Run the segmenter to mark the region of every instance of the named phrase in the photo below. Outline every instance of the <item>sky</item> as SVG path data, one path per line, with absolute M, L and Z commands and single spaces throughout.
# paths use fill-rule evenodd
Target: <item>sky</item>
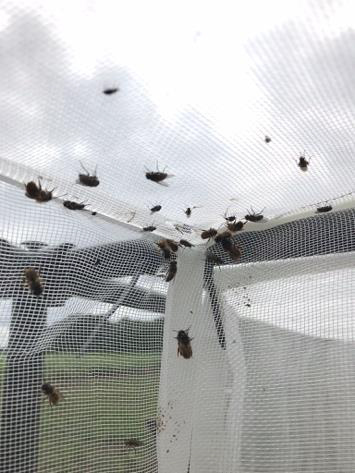
M 111 224 L 95 218 L 88 212 L 78 215 L 63 208 L 59 200 L 35 207 L 19 189 L 0 181 L 1 235 L 16 243 L 31 239 L 57 244 L 67 240 L 83 247 L 120 239 L 143 237 L 135 226 L 186 223 L 198 229 L 222 223 L 224 211 L 243 216 L 251 206 L 269 218 L 318 202 L 336 203 L 336 197 L 354 190 L 354 161 L 355 62 L 354 2 L 342 0 L 301 1 L 291 0 L 249 1 L 239 5 L 232 1 L 188 1 L 116 2 L 94 0 L 71 2 L 27 0 L 3 3 L 0 10 L 0 69 L 6 72 L 0 75 L 0 172 L 7 160 L 17 165 L 11 176 L 21 182 L 24 166 L 30 167 L 35 175 L 49 176 L 48 186 L 67 189 L 72 200 L 89 202 L 91 209 L 100 211 L 120 222 L 127 222 L 132 211 L 139 211 L 139 221 L 132 220 L 132 229 Z M 76 184 L 80 159 L 90 171 L 97 165 L 100 186 L 87 192 Z M 145 168 L 155 169 L 156 163 L 173 175 L 166 188 L 145 179 Z M 295 163 L 303 150 L 311 159 L 308 172 L 302 173 Z M 160 214 L 152 217 L 148 209 L 158 203 L 163 206 Z M 119 87 L 119 92 L 111 96 L 101 94 L 105 87 Z M 189 220 L 183 212 L 188 206 L 197 206 Z M 271 144 L 264 143 L 265 134 L 271 137 Z

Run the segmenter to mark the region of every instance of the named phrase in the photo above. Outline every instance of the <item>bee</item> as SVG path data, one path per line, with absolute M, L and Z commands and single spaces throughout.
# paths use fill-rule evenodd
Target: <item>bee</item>
M 65 200 L 63 203 L 64 207 L 71 210 L 83 210 L 88 204 L 74 202 L 74 201 Z
M 43 383 L 41 387 L 43 393 L 47 396 L 50 406 L 57 405 L 60 400 L 64 398 L 63 397 L 59 390 L 49 383 Z
M 43 284 L 39 274 L 34 268 L 25 268 L 24 271 L 24 284 L 28 286 L 33 295 L 38 296 L 42 295 L 43 289 Z
M 167 248 L 168 249 L 174 252 L 177 252 L 178 250 L 178 244 L 172 240 L 168 239 L 165 239 L 161 240 L 156 243 L 162 250 Z
M 181 355 L 182 356 L 186 359 L 188 359 L 192 357 L 192 351 L 191 342 L 194 338 L 190 338 L 188 333 L 191 327 L 189 329 L 185 330 L 181 330 L 177 331 L 177 336 L 174 338 L 176 338 L 178 343 L 177 352 L 177 356 Z
M 315 210 L 319 213 L 323 213 L 328 212 L 332 210 L 332 206 L 330 205 L 326 206 L 320 207 Z
M 151 171 L 146 168 L 147 170 L 145 174 L 145 175 L 147 179 L 162 185 L 167 185 L 165 184 L 166 183 L 162 184 L 163 181 L 169 177 L 173 177 L 172 176 L 165 172 L 165 167 L 163 171 L 159 171 L 158 166 L 158 162 L 157 164 L 157 170 L 155 171 Z
M 162 206 L 160 205 L 157 205 L 153 206 L 151 209 L 150 207 L 150 212 L 152 213 L 159 212 L 162 208 Z
M 158 228 L 152 225 L 149 226 L 144 227 L 141 229 L 145 232 L 152 232 L 156 230 Z
M 141 440 L 132 438 L 130 439 L 128 439 L 124 440 L 124 444 L 126 448 L 135 450 L 136 448 L 144 445 L 144 444 Z
M 171 254 L 170 251 L 170 250 L 167 245 L 166 240 L 161 240 L 157 242 L 156 243 L 161 250 L 163 251 L 164 257 L 166 259 L 170 259 Z
M 210 239 L 216 236 L 218 232 L 217 231 L 216 229 L 212 228 L 208 229 L 210 230 L 206 230 L 202 231 L 201 236 L 202 239 Z
M 199 208 L 201 207 L 195 206 L 191 207 L 187 207 L 184 211 L 185 215 L 189 218 L 191 216 L 193 208 L 194 209 Z
M 194 245 L 190 243 L 190 242 L 184 239 L 180 239 L 179 244 L 181 246 L 183 246 L 189 248 L 193 247 Z
M 56 189 L 54 188 L 51 190 L 43 189 L 39 178 L 38 181 L 38 185 L 33 181 L 28 182 L 30 183 L 25 184 L 26 192 L 26 196 L 37 201 L 38 202 L 47 202 L 53 199 L 53 191 Z
M 251 206 L 251 213 L 249 213 L 244 217 L 247 221 L 254 222 L 254 223 L 257 222 L 261 221 L 263 218 L 263 217 L 262 213 L 264 209 L 262 209 L 262 211 L 258 213 L 255 212 Z M 248 209 L 247 211 L 249 212 Z
M 232 234 L 228 231 L 226 231 L 222 233 L 218 235 L 217 235 L 215 239 L 216 243 L 221 243 L 222 246 L 225 251 L 229 253 L 230 257 L 234 260 L 238 260 L 239 259 L 241 255 L 241 251 L 239 247 L 233 242 L 231 238 Z
M 240 221 L 237 222 L 235 221 L 231 223 L 227 223 L 227 227 L 230 232 L 235 233 L 242 230 L 244 225 L 244 222 Z
M 119 91 L 119 88 L 108 88 L 104 90 L 103 89 L 103 93 L 107 95 L 111 95 Z
M 79 161 L 79 162 L 81 166 L 84 170 L 86 174 L 79 173 L 78 179 L 77 183 L 89 187 L 94 187 L 98 186 L 100 182 L 96 174 L 97 172 L 97 164 L 95 167 L 94 173 L 95 174 L 91 175 L 90 174 L 81 161 Z
M 168 271 L 166 277 L 166 282 L 170 282 L 175 276 L 177 272 L 177 262 L 176 260 L 170 262 Z
M 271 138 L 270 137 L 266 135 L 264 141 L 265 139 L 265 143 L 270 143 L 271 142 Z
M 236 216 L 235 215 L 227 216 L 227 212 L 229 210 L 227 209 L 223 216 L 223 217 L 226 221 L 227 222 L 234 222 L 236 220 Z
M 306 171 L 308 170 L 308 166 L 310 163 L 310 157 L 308 161 L 307 161 L 305 156 L 305 152 L 303 152 L 299 158 L 298 162 L 297 166 L 298 165 L 301 170 L 305 172 Z
M 218 256 L 212 253 L 206 253 L 206 259 L 209 263 L 214 264 L 221 265 L 223 264 L 223 260 Z

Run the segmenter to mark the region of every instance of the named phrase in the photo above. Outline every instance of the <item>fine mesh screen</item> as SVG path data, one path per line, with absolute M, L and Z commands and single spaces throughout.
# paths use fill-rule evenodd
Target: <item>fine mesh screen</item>
M 323 473 L 351 473 L 355 471 L 353 314 L 355 230 L 353 186 L 354 47 L 352 18 L 355 11 L 351 1 L 287 2 L 250 0 L 237 11 L 234 2 L 105 2 L 90 0 L 65 6 L 59 1 L 5 2 L 0 12 L 0 85 L 2 138 L 0 144 L 0 348 L 0 470 L 5 473 L 209 473 Z M 234 218 L 245 226 L 219 243 L 200 235 L 211 226 L 220 234 Z M 160 244 L 160 239 L 186 240 L 195 246 Z M 240 249 L 241 257 L 232 259 L 231 247 Z M 32 194 L 26 184 L 32 181 L 37 186 Z M 161 182 L 157 182 L 157 172 L 165 174 Z

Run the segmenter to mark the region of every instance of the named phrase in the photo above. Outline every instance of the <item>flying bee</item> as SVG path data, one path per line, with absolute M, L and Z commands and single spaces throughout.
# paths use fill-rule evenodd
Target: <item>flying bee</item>
M 59 390 L 49 383 L 43 383 L 41 387 L 43 393 L 47 396 L 50 406 L 57 405 L 62 398 L 63 400 L 63 397 Z
M 256 213 L 251 206 L 251 212 L 244 216 L 246 217 L 244 217 L 247 221 L 254 222 L 258 222 L 262 220 L 264 216 L 263 217 L 262 213 L 264 209 L 261 210 L 261 212 Z M 247 212 L 249 212 L 248 209 Z
M 305 151 L 304 151 L 299 158 L 297 165 L 298 165 L 301 170 L 305 172 L 306 171 L 308 170 L 308 166 L 310 163 L 311 156 L 307 162 L 305 155 Z
M 190 243 L 190 242 L 184 239 L 180 239 L 179 244 L 181 246 L 183 246 L 189 248 L 193 247 L 194 245 Z
M 96 174 L 97 172 L 97 164 L 95 167 L 94 174 L 90 175 L 89 171 L 86 169 L 81 161 L 79 161 L 80 164 L 86 174 L 79 173 L 77 183 L 78 183 L 84 186 L 90 187 L 94 187 L 98 186 L 100 182 Z
M 158 228 L 152 225 L 149 226 L 143 227 L 142 230 L 144 232 L 152 232 L 156 230 Z
M 146 172 L 145 175 L 147 179 L 157 183 L 163 185 L 167 186 L 167 184 L 162 182 L 166 179 L 174 176 L 169 174 L 165 172 L 165 167 L 163 171 L 159 171 L 158 166 L 158 162 L 157 164 L 157 170 L 155 171 L 151 171 L 146 168 Z
M 323 213 L 328 212 L 332 210 L 332 206 L 331 205 L 327 205 L 327 206 L 320 207 L 315 210 L 319 213 Z
M 189 329 L 177 331 L 177 336 L 174 338 L 176 338 L 178 343 L 177 352 L 177 356 L 181 355 L 182 356 L 186 359 L 188 359 L 192 357 L 192 351 L 191 342 L 194 338 L 190 338 L 188 333 L 191 327 Z
M 270 143 L 271 142 L 271 138 L 270 137 L 266 135 L 264 140 L 266 144 L 267 143 Z
M 162 208 L 162 206 L 160 205 L 157 205 L 153 206 L 151 209 L 150 207 L 150 212 L 152 213 L 159 212 Z
M 166 277 L 166 282 L 170 282 L 175 276 L 177 272 L 177 262 L 176 260 L 170 262 L 168 271 Z
M 88 204 L 74 202 L 74 201 L 65 200 L 63 203 L 64 207 L 71 210 L 83 210 Z
M 240 221 L 235 221 L 231 223 L 227 223 L 227 227 L 230 232 L 235 233 L 242 230 L 244 225 L 244 222 Z
M 119 88 L 108 88 L 103 90 L 103 93 L 107 95 L 111 95 L 119 91 Z
M 210 230 L 203 230 L 201 234 L 201 238 L 204 239 L 210 239 L 216 236 L 218 232 L 216 229 L 212 228 L 208 229 Z
M 39 274 L 35 269 L 30 267 L 31 268 L 25 268 L 24 271 L 24 284 L 28 286 L 33 295 L 38 296 L 42 295 L 43 289 L 43 284 Z

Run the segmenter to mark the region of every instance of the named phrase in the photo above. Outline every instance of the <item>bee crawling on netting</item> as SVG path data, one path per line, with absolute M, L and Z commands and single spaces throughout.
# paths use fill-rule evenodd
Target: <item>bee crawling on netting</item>
M 51 407 L 56 405 L 60 402 L 59 401 L 63 399 L 63 397 L 59 390 L 49 383 L 43 383 L 41 387 L 43 393 L 47 396 L 49 403 Z
M 301 170 L 305 172 L 306 171 L 308 170 L 308 165 L 310 164 L 311 156 L 307 162 L 305 155 L 305 151 L 304 151 L 299 158 L 297 164 Z
M 211 264 L 221 265 L 223 264 L 223 260 L 218 256 L 216 254 L 210 253 L 206 253 L 206 260 Z
M 324 213 L 328 212 L 332 210 L 332 206 L 330 205 L 326 205 L 328 206 L 325 206 L 317 208 L 317 213 Z
M 182 356 L 186 359 L 188 359 L 192 357 L 192 351 L 191 342 L 194 338 L 190 338 L 188 333 L 191 327 L 189 329 L 176 331 L 178 335 L 174 338 L 176 338 L 178 343 L 177 352 L 177 356 L 181 355 Z
M 202 239 L 206 239 L 209 240 L 217 235 L 218 231 L 216 229 L 212 228 L 208 229 L 210 230 L 203 230 L 200 236 L 201 236 Z
M 53 199 L 53 194 L 55 187 L 51 190 L 43 189 L 39 177 L 38 181 L 38 185 L 33 181 L 28 182 L 25 186 L 26 192 L 26 196 L 37 201 L 38 202 L 47 202 Z
M 119 88 L 106 88 L 108 89 L 104 89 L 103 92 L 106 95 L 111 95 L 119 91 Z
M 86 209 L 84 208 L 90 204 L 78 203 L 73 201 L 67 200 L 66 200 L 62 202 L 65 208 L 72 210 L 81 210 Z
M 151 214 L 158 212 L 162 209 L 162 206 L 160 204 L 156 204 L 158 205 L 155 205 L 152 207 L 150 209 Z
M 174 241 L 169 239 L 163 239 L 156 242 L 156 243 L 159 248 L 163 250 L 168 250 L 169 252 L 169 257 L 170 255 L 170 250 L 177 253 L 179 245 Z
M 168 282 L 169 282 L 174 279 L 175 276 L 177 272 L 177 261 L 175 260 L 170 262 L 168 271 L 166 277 L 165 281 Z
M 263 209 L 257 213 L 254 211 L 252 207 L 251 208 L 251 212 L 246 215 L 245 216 L 244 218 L 248 221 L 256 223 L 257 222 L 261 221 L 264 217 L 262 213 L 265 210 Z M 249 212 L 248 209 L 247 211 Z
M 100 182 L 97 176 L 97 164 L 95 167 L 94 173 L 91 175 L 87 169 L 86 169 L 81 161 L 79 161 L 79 162 L 81 166 L 84 170 L 86 174 L 79 173 L 77 183 L 88 187 L 94 187 L 98 186 Z
M 222 246 L 225 251 L 229 253 L 231 259 L 236 260 L 240 259 L 241 255 L 241 251 L 240 249 L 231 239 L 232 235 L 230 231 L 226 231 L 219 234 L 215 237 L 215 242 L 217 243 L 221 243 Z
M 170 177 L 173 177 L 173 175 L 169 175 L 169 174 L 165 172 L 165 167 L 163 171 L 159 171 L 158 164 L 158 162 L 156 168 L 158 169 L 155 171 L 151 171 L 146 168 L 146 172 L 145 175 L 147 179 L 157 183 L 163 185 L 167 186 L 167 184 L 162 182 L 166 179 Z
M 136 448 L 137 448 L 144 445 L 144 444 L 141 440 L 133 438 L 129 439 L 124 440 L 124 444 L 127 449 L 133 449 L 136 453 Z
M 231 223 L 227 223 L 227 227 L 230 232 L 235 233 L 242 230 L 245 224 L 245 222 L 239 221 L 235 221 Z
M 43 290 L 43 283 L 39 274 L 36 270 L 36 269 L 30 267 L 24 269 L 24 283 L 30 290 L 32 294 L 36 296 L 40 296 L 42 294 Z

